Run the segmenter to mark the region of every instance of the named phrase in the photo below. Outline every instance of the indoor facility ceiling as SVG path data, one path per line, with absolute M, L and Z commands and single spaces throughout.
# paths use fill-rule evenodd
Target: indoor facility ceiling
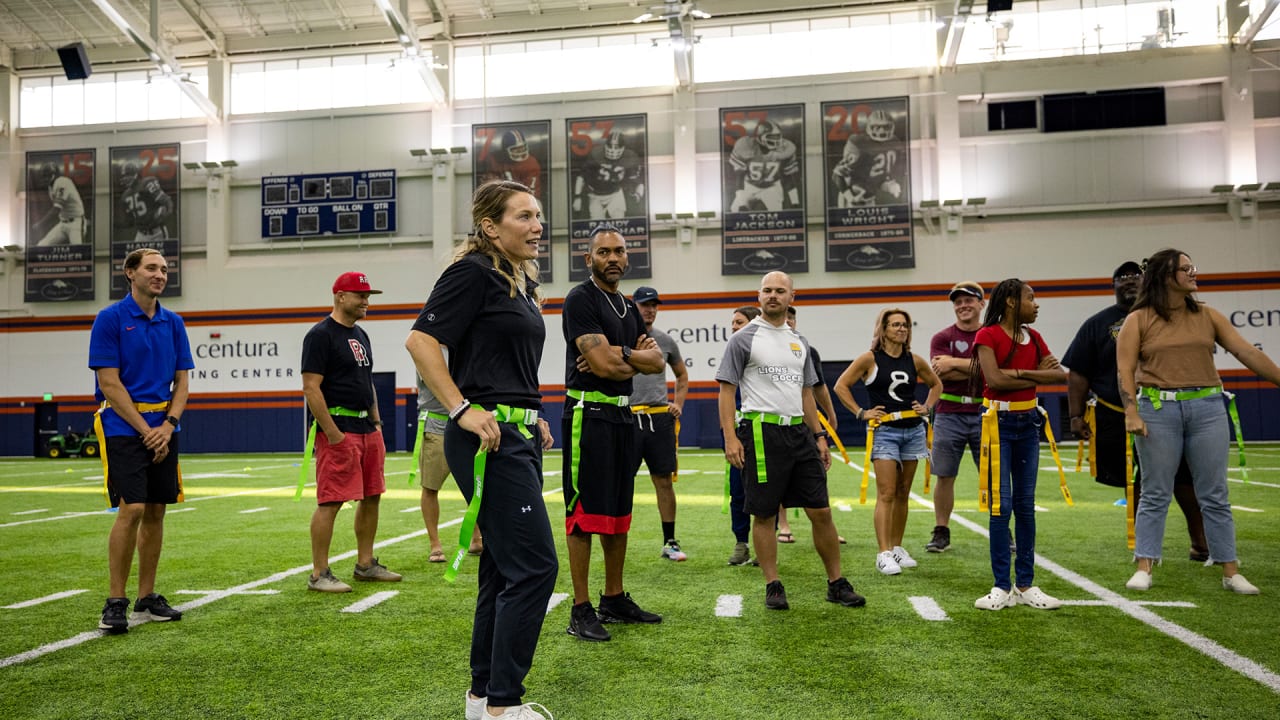
M 0 0 L 0 66 L 25 71 L 59 67 L 55 49 L 76 42 L 83 43 L 94 66 L 146 61 L 146 54 L 108 17 L 109 8 L 130 19 L 179 59 L 279 53 L 321 48 L 345 48 L 394 44 L 396 39 L 377 0 Z M 652 0 L 384 0 L 412 24 L 421 42 L 625 27 L 642 14 L 696 8 L 719 19 L 796 15 L 854 7 L 953 4 L 931 0 L 701 0 L 694 2 L 664 2 Z

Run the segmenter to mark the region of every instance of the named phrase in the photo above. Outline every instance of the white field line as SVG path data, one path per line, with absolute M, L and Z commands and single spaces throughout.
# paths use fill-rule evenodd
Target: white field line
M 402 513 L 420 512 L 421 510 L 420 506 L 410 506 L 398 511 Z
M 30 510 L 22 511 L 10 513 L 16 516 L 37 514 L 41 513 L 48 512 L 48 509 L 34 509 Z
M 1134 604 L 1151 607 L 1168 607 L 1191 608 L 1197 607 L 1195 604 L 1187 601 L 1132 601 Z M 1062 605 L 1081 606 L 1097 606 L 1108 607 L 1112 605 L 1109 602 L 1104 600 L 1063 600 Z
M 183 589 L 175 592 L 174 595 L 205 595 L 222 592 L 218 590 L 191 590 Z M 266 590 L 251 590 L 243 591 L 236 594 L 247 595 L 272 595 L 279 594 L 280 590 L 271 589 Z
M 946 613 L 933 598 L 924 596 L 910 596 L 908 600 L 917 613 L 925 620 L 930 621 L 949 621 L 950 617 Z
M 1261 513 L 1265 510 L 1255 508 L 1237 505 L 1231 505 L 1232 510 L 1237 510 L 1246 512 L 1257 513 Z
M 741 617 L 743 606 L 743 596 L 726 594 L 718 597 L 716 602 L 715 613 L 716 617 Z
M 249 490 L 219 495 L 197 497 L 188 499 L 184 503 L 190 503 L 215 499 L 219 499 L 272 492 L 282 490 L 291 490 L 296 488 L 296 484 L 271 488 Z M 0 528 L 58 520 L 81 517 L 103 515 L 106 510 L 89 512 L 67 513 L 62 515 L 28 520 L 17 521 L 0 524 Z M 166 514 L 171 514 L 195 508 L 184 508 L 180 509 L 168 510 Z
M 1260 683 L 1275 692 L 1280 694 L 1280 674 L 1209 639 L 1161 617 L 1145 607 L 1143 603 L 1131 600 L 1036 553 L 1035 564 L 1073 585 L 1096 597 L 1104 605 L 1114 607 L 1123 613 L 1177 640 L 1215 660 L 1228 668 Z M 964 517 L 953 515 L 952 520 L 981 536 L 988 537 L 988 529 Z M 917 502 L 932 507 L 932 503 L 916 493 L 911 493 L 911 498 Z
M 341 612 L 348 613 L 360 613 L 398 595 L 399 591 L 381 591 L 373 594 L 342 609 Z
M 8 487 L 0 488 L 0 493 L 23 492 L 30 492 L 52 490 L 81 486 L 96 485 L 101 483 L 101 476 L 98 476 L 96 480 L 90 480 L 82 482 L 28 487 Z
M 3 606 L 3 609 L 19 609 L 33 606 L 48 602 L 75 596 L 87 592 L 87 589 L 77 589 L 56 593 L 42 597 Z
M 248 509 L 240 511 L 240 514 L 251 514 L 270 510 L 268 507 L 259 507 L 257 508 Z
M 313 566 L 306 564 L 278 572 L 266 577 L 223 590 L 213 592 L 191 601 L 174 607 L 185 612 L 219 600 L 275 583 L 303 573 L 310 573 Z M 18 664 L 104 636 L 103 631 L 95 630 L 76 635 L 70 638 L 41 646 L 28 651 L 0 659 L 0 668 Z M 385 547 L 425 535 L 428 531 L 424 528 L 400 536 L 376 542 L 373 549 Z M 351 558 L 357 556 L 357 550 L 353 549 L 329 558 L 331 563 Z M 439 527 L 444 528 L 463 522 L 461 517 L 441 522 Z M 543 497 L 562 492 L 557 488 L 543 492 Z
M 549 614 L 564 601 L 570 597 L 567 593 L 553 593 L 551 597 L 548 600 L 546 614 Z

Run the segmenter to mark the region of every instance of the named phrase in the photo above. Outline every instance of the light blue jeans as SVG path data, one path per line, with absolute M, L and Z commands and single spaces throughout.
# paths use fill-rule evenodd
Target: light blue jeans
M 1194 488 L 1202 510 L 1205 532 L 1211 558 L 1218 563 L 1236 561 L 1235 529 L 1229 498 L 1226 473 L 1229 450 L 1228 420 L 1222 394 L 1186 401 L 1163 400 L 1160 410 L 1155 410 L 1149 397 L 1139 394 L 1138 411 L 1147 428 L 1147 435 L 1135 437 L 1142 475 L 1142 493 L 1135 519 L 1135 556 L 1155 560 L 1161 559 L 1166 519 L 1180 458 L 1185 456 L 1193 478 Z

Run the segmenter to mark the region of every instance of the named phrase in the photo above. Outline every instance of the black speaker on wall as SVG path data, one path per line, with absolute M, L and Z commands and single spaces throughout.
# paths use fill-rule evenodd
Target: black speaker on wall
M 77 42 L 57 49 L 61 64 L 64 70 L 65 75 L 68 80 L 79 80 L 88 78 L 92 72 L 86 50 L 82 43 Z
M 1011 11 L 1013 2 L 1013 0 L 988 0 L 987 5 L 987 12 L 990 13 Z

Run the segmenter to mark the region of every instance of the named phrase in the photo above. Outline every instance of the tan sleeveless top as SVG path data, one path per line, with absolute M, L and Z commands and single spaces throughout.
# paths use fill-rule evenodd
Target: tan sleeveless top
M 1204 308 L 1198 313 L 1189 312 L 1184 306 L 1171 312 L 1171 319 L 1166 321 L 1150 308 L 1142 308 L 1131 313 L 1130 320 L 1136 322 L 1139 333 L 1139 359 L 1136 377 L 1138 385 L 1168 389 L 1222 385 L 1213 358 L 1216 334 L 1208 309 Z

